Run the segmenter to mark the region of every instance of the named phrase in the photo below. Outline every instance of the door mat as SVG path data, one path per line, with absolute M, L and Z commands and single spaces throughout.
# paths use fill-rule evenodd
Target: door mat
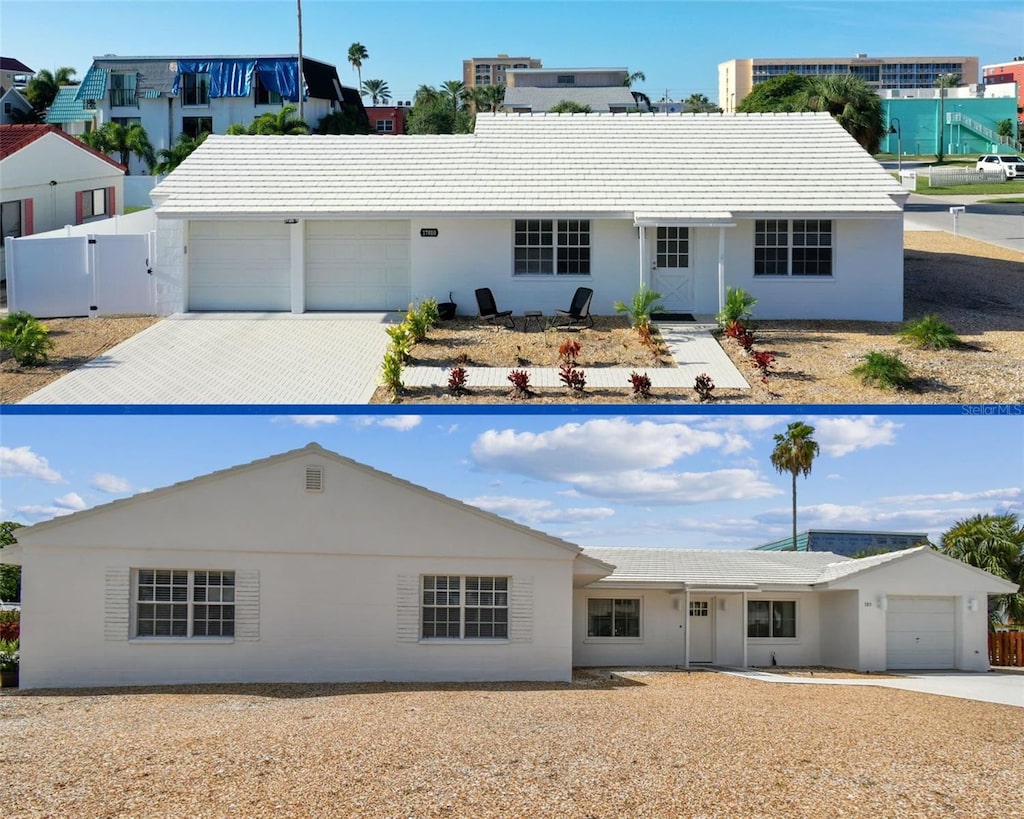
M 689 313 L 661 312 L 651 314 L 654 321 L 678 321 L 695 322 L 696 320 L 693 314 Z

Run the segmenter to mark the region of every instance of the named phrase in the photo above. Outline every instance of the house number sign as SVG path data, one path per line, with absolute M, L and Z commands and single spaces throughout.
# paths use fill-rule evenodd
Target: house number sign
M 438 237 L 439 233 L 438 228 L 421 228 L 420 233 L 420 237 L 431 238 Z

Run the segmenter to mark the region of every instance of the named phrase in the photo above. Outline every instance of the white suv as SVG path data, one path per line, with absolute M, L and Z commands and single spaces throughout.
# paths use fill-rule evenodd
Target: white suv
M 976 170 L 1000 174 L 1007 178 L 1024 178 L 1024 160 L 1020 156 L 1010 155 L 986 155 L 979 157 L 976 163 Z

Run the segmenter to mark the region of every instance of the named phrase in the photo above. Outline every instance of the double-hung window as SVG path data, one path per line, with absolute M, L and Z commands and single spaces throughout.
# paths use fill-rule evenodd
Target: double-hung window
M 755 221 L 754 272 L 755 276 L 831 276 L 833 272 L 833 232 L 831 220 L 802 219 L 789 220 L 781 219 L 770 219 Z
M 796 601 L 748 601 L 747 620 L 747 636 L 751 638 L 796 638 Z
M 587 602 L 587 638 L 640 638 L 640 598 L 590 598 Z
M 235 575 L 233 571 L 138 569 L 135 586 L 135 636 L 140 637 L 233 637 L 235 621 Z
M 390 119 L 380 119 L 376 121 L 376 131 L 379 133 L 394 133 L 394 120 Z
M 590 275 L 590 220 L 572 220 L 516 219 L 514 227 L 514 273 L 518 275 Z
M 210 101 L 210 73 L 186 73 L 181 75 L 181 105 L 186 106 L 208 106 Z
M 421 602 L 421 637 L 449 639 L 507 639 L 509 618 L 509 577 L 429 575 L 422 578 Z

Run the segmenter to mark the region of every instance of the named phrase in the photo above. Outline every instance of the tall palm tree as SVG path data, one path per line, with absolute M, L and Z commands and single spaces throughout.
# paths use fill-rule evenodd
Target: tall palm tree
M 792 511 L 793 515 L 792 532 L 792 549 L 797 550 L 797 500 L 796 479 L 799 474 L 806 476 L 810 474 L 814 458 L 819 454 L 819 445 L 813 439 L 814 427 L 802 422 L 788 423 L 786 434 L 776 434 L 774 438 L 776 445 L 770 457 L 773 467 L 780 473 L 789 472 L 792 477 Z
M 127 168 L 133 155 L 142 160 L 151 173 L 156 161 L 156 155 L 147 133 L 141 124 L 125 126 L 115 122 L 109 122 L 94 131 L 82 135 L 78 138 L 90 147 L 110 155 L 116 155 L 119 162 Z
M 51 106 L 57 94 L 60 87 L 76 84 L 75 79 L 77 72 L 75 68 L 65 66 L 52 71 L 44 68 L 34 76 L 28 83 L 25 90 L 26 97 L 36 111 L 43 112 Z
M 365 46 L 357 42 L 351 45 L 348 50 L 347 57 L 349 62 L 357 72 L 360 90 L 362 89 L 361 68 L 363 62 L 369 58 L 368 52 Z
M 443 82 L 440 96 L 451 106 L 453 115 L 456 115 L 466 101 L 467 93 L 464 82 L 460 80 L 451 80 Z
M 939 122 L 937 130 L 937 151 L 936 149 L 937 162 L 942 162 L 944 158 L 945 138 L 945 124 L 944 103 L 946 95 L 946 89 L 959 86 L 961 81 L 960 75 L 953 73 L 939 75 L 935 81 L 935 87 L 939 89 Z
M 797 111 L 826 111 L 849 132 L 866 151 L 873 154 L 878 152 L 882 137 L 886 130 L 882 103 L 877 93 L 858 77 L 850 74 L 834 74 L 811 77 L 802 93 L 797 94 Z
M 362 89 L 363 95 L 371 95 L 372 105 L 376 106 L 378 101 L 385 102 L 389 101 L 391 97 L 389 88 L 387 82 L 381 79 L 369 79 L 362 83 Z
M 494 85 L 476 86 L 469 93 L 469 98 L 473 104 L 477 111 L 490 112 L 494 112 L 500 110 L 502 106 L 505 94 L 506 86 L 499 84 Z
M 423 84 L 419 86 L 414 95 L 414 106 L 429 103 L 438 99 L 440 95 L 438 91 L 435 87 Z
M 683 102 L 686 112 L 705 113 L 721 113 L 722 109 L 710 100 L 706 95 L 699 93 L 693 93 Z
M 230 125 L 225 132 L 230 135 L 299 135 L 309 133 L 309 126 L 305 121 L 295 116 L 297 109 L 294 104 L 285 104 L 277 113 L 267 112 L 255 118 L 247 127 L 238 123 Z
M 990 621 L 992 625 L 1007 620 L 1017 623 L 1024 623 L 1024 525 L 1015 513 L 1008 512 L 1001 514 L 980 514 L 957 522 L 940 537 L 939 552 L 1019 584 L 1017 593 L 993 597 L 990 606 Z
M 174 170 L 194 151 L 204 142 L 208 134 L 204 132 L 194 138 L 182 132 L 173 145 L 168 149 L 161 149 L 158 153 L 158 160 L 151 170 L 154 175 L 165 175 L 170 173 Z
M 624 78 L 622 83 L 625 87 L 630 88 L 634 82 L 646 82 L 646 77 L 643 71 L 635 71 L 637 72 L 628 73 Z

